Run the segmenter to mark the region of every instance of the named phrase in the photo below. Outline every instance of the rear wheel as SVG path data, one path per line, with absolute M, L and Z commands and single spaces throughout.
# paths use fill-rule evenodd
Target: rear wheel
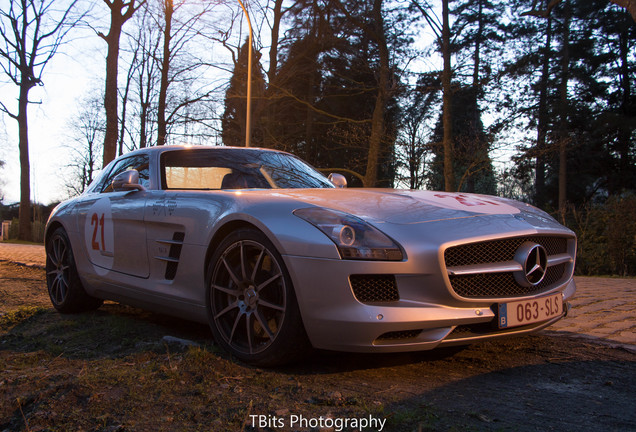
M 274 366 L 294 361 L 306 353 L 310 346 L 302 322 L 294 290 L 282 258 L 273 245 L 262 232 L 251 229 L 241 229 L 231 234 L 222 241 L 209 264 L 207 285 L 208 319 L 216 340 L 224 349 L 245 362 L 261 366 Z
M 54 308 L 62 313 L 74 313 L 97 309 L 102 304 L 102 300 L 91 297 L 85 291 L 79 278 L 69 238 L 63 228 L 59 227 L 55 230 L 46 243 L 46 276 L 49 295 Z

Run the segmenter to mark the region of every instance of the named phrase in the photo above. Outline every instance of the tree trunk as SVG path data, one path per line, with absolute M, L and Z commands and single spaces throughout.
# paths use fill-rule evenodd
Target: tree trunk
M 268 82 L 269 87 L 266 92 L 269 98 L 262 100 L 260 104 L 261 109 L 265 110 L 263 116 L 264 122 L 260 122 L 262 127 L 264 126 L 262 137 L 263 142 L 262 145 L 267 148 L 274 148 L 277 144 L 277 140 L 273 139 L 274 124 L 276 123 L 277 114 L 273 108 L 275 105 L 276 95 L 279 91 L 271 86 L 275 82 L 278 68 L 279 37 L 280 29 L 280 24 L 283 16 L 282 9 L 283 0 L 275 0 L 273 11 L 273 19 L 270 36 L 271 38 L 271 44 L 269 52 L 269 68 L 267 72 Z
M 548 123 L 547 100 L 547 92 L 549 76 L 549 69 L 551 54 L 552 26 L 552 20 L 550 15 L 547 20 L 546 29 L 546 41 L 543 49 L 542 64 L 542 71 L 539 94 L 539 101 L 537 127 L 536 161 L 535 170 L 535 204 L 539 207 L 543 207 L 546 201 L 545 196 L 545 149 Z
M 456 184 L 453 163 L 453 143 L 452 120 L 452 110 L 451 106 L 452 102 L 451 75 L 452 75 L 451 64 L 450 39 L 449 8 L 449 0 L 442 0 L 443 25 L 442 32 L 442 43 L 443 69 L 442 75 L 443 97 L 443 137 L 444 167 L 444 173 L 445 191 L 453 193 L 456 189 Z
M 410 126 L 409 129 L 409 151 L 408 153 L 409 157 L 408 166 L 409 164 L 410 184 L 410 190 L 419 189 L 419 169 L 421 161 L 417 156 L 418 152 L 418 145 L 417 126 Z
M 126 127 L 127 113 L 128 99 L 130 91 L 131 84 L 133 79 L 133 71 L 134 67 L 131 67 L 127 73 L 126 82 L 125 88 L 122 97 L 122 109 L 120 127 L 120 131 L 118 135 L 118 149 L 117 156 L 121 156 L 124 152 L 124 144 Z
M 104 104 L 106 115 L 106 126 L 103 150 L 103 168 L 116 157 L 118 140 L 118 61 L 120 44 L 120 40 L 123 24 L 133 15 L 136 10 L 135 5 L 135 0 L 129 0 L 128 4 L 122 0 L 104 0 L 111 12 L 111 20 L 110 29 L 108 35 L 98 34 L 107 42 L 106 74 Z M 143 4 L 145 0 L 140 0 Z M 124 13 L 121 12 L 126 9 Z
M 19 148 L 20 170 L 20 185 L 21 189 L 19 211 L 19 231 L 18 238 L 21 240 L 32 241 L 31 224 L 30 180 L 30 169 L 28 139 L 28 119 L 27 115 L 28 99 L 28 92 L 33 86 L 30 76 L 23 73 L 21 79 L 19 99 L 19 110 L 17 119 L 19 126 Z
M 563 218 L 565 214 L 567 199 L 567 147 L 569 139 L 568 135 L 568 91 L 569 69 L 569 45 L 570 21 L 571 13 L 569 1 L 565 0 L 564 5 L 563 42 L 561 63 L 562 67 L 562 73 L 560 87 L 559 91 L 560 95 L 560 115 L 559 138 L 559 185 L 558 206 L 559 212 Z
M 384 109 L 386 102 L 386 92 L 379 87 L 372 117 L 372 128 L 369 143 L 369 149 L 367 161 L 367 165 L 364 180 L 364 187 L 375 187 L 377 183 L 377 175 L 381 146 L 382 137 L 384 132 Z M 383 73 L 380 71 L 381 81 Z
M 382 0 L 374 0 L 373 14 L 374 26 L 374 37 L 378 45 L 379 55 L 379 75 L 377 95 L 372 118 L 372 125 L 364 184 L 365 187 L 375 187 L 377 183 L 377 178 L 378 166 L 381 150 L 382 140 L 384 133 L 384 117 L 388 96 L 389 74 L 389 55 L 387 43 L 384 31 L 384 23 L 382 15 Z
M 479 0 L 478 9 L 478 28 L 477 33 L 475 39 L 475 49 L 473 57 L 474 58 L 473 73 L 473 80 L 472 85 L 475 91 L 475 95 L 479 94 L 478 93 L 478 89 L 480 85 L 480 79 L 479 75 L 480 67 L 480 54 L 481 46 L 483 39 L 483 0 Z
M 481 50 L 483 39 L 484 27 L 483 4 L 484 0 L 478 0 L 478 11 L 477 16 L 478 28 L 475 37 L 475 46 L 473 56 L 474 61 L 472 82 L 471 101 L 475 107 L 478 107 L 481 83 L 480 76 Z M 471 145 L 473 150 L 471 154 L 466 154 L 465 156 L 467 163 L 466 172 L 462 175 L 466 178 L 465 183 L 466 185 L 465 190 L 470 193 L 475 193 L 475 172 L 474 173 L 470 165 L 481 165 L 484 158 L 483 151 L 484 151 L 482 139 L 476 139 Z M 478 109 L 474 109 L 474 117 L 470 120 L 470 127 L 477 131 L 477 126 L 480 122 L 480 114 Z M 460 185 L 456 187 L 461 190 L 461 180 Z M 478 166 L 475 171 L 480 171 Z
M 316 160 L 319 150 L 313 138 L 314 118 L 315 112 L 309 104 L 305 110 L 305 141 L 306 143 L 304 156 L 310 160 Z M 314 73 L 310 73 L 308 87 L 309 91 L 305 99 L 313 105 L 314 100 L 314 92 L 315 80 L 316 78 Z M 317 65 L 316 66 L 316 70 L 318 70 Z
M 146 121 L 147 123 L 148 107 L 149 103 L 141 102 L 140 125 L 140 148 L 145 148 L 147 144 L 147 126 Z
M 118 69 L 118 62 L 120 39 L 123 23 L 123 19 L 118 10 L 113 7 L 111 15 L 111 26 L 110 31 L 106 38 L 108 49 L 106 61 L 106 74 L 104 104 L 106 115 L 106 127 L 104 140 L 103 157 L 103 168 L 116 157 L 118 137 L 118 85 L 117 81 Z
M 88 144 L 88 153 L 87 174 L 87 178 L 82 192 L 91 184 L 93 180 L 94 168 L 96 162 L 95 159 L 94 144 L 95 146 L 94 140 L 91 140 Z
M 148 138 L 148 132 L 149 114 L 151 102 L 151 88 L 152 90 L 150 67 L 149 62 L 152 60 L 149 58 L 142 61 L 146 62 L 139 76 L 140 85 L 139 89 L 140 107 L 140 148 L 144 148 L 147 146 Z M 143 74 L 146 73 L 146 67 L 150 68 L 147 73 L 147 80 L 144 88 L 143 84 Z
M 124 91 L 122 102 L 122 108 L 121 119 L 118 136 L 118 145 L 117 156 L 121 156 L 124 152 L 124 141 L 126 126 L 126 116 L 127 112 L 126 111 L 129 91 L 130 83 L 130 76 Z
M 619 32 L 620 68 L 621 98 L 620 113 L 625 118 L 633 116 L 631 104 L 631 82 L 633 78 L 633 74 L 630 70 L 629 54 L 630 56 L 629 43 L 630 40 L 628 19 L 626 16 L 625 21 L 625 25 L 621 26 L 622 30 Z M 618 177 L 624 179 L 628 179 L 632 178 L 634 167 L 633 156 L 630 155 L 630 147 L 631 137 L 634 131 L 633 126 L 630 127 L 630 122 L 624 122 L 619 128 L 617 140 L 617 148 L 620 159 L 619 164 Z M 613 192 L 619 193 L 620 189 Z
M 163 46 L 163 55 L 161 65 L 161 74 L 160 87 L 158 101 L 157 126 L 157 146 L 166 144 L 167 131 L 166 108 L 167 93 L 169 82 L 170 50 L 172 17 L 174 10 L 172 0 L 164 0 L 164 6 L 165 22 Z
M 271 46 L 269 52 L 269 68 L 267 74 L 269 83 L 273 83 L 277 72 L 278 44 L 280 28 L 280 24 L 282 19 L 282 6 L 283 0 L 276 0 L 274 6 L 273 13 L 274 11 L 273 22 L 271 32 Z

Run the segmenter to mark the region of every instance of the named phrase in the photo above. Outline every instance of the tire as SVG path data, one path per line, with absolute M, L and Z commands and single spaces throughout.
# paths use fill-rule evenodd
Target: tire
M 103 302 L 86 294 L 78 274 L 69 238 L 63 228 L 59 227 L 55 230 L 46 243 L 46 278 L 49 295 L 54 308 L 61 313 L 76 313 L 98 309 Z
M 253 229 L 241 229 L 232 233 L 223 240 L 211 258 L 208 267 L 206 289 L 209 325 L 219 346 L 237 358 L 249 364 L 266 367 L 277 366 L 296 361 L 303 357 L 311 348 L 304 328 L 292 283 L 281 256 L 263 233 Z

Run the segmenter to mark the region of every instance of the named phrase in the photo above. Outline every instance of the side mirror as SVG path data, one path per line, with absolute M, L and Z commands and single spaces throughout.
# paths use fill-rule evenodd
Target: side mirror
M 346 188 L 347 186 L 347 181 L 345 177 L 343 175 L 335 173 L 331 173 L 328 177 L 328 180 L 338 188 Z
M 117 191 L 142 190 L 146 190 L 139 182 L 139 174 L 137 170 L 132 169 L 122 172 L 115 176 L 112 182 L 113 191 L 119 192 Z

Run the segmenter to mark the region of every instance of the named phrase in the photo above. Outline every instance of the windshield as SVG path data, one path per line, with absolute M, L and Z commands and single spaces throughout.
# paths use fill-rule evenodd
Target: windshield
M 334 187 L 323 175 L 295 156 L 285 153 L 255 149 L 217 148 L 213 149 L 190 149 L 163 152 L 161 156 L 162 189 L 200 190 L 237 189 L 255 188 L 262 189 L 291 188 L 330 188 Z

